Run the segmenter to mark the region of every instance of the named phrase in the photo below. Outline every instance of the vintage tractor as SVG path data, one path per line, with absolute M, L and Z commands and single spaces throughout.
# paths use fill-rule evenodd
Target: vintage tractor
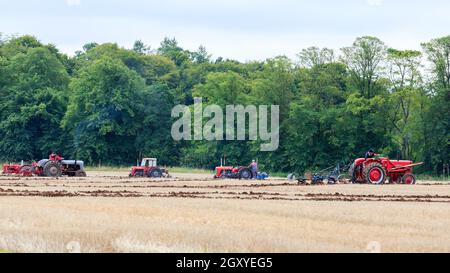
M 30 165 L 9 164 L 3 166 L 3 174 L 10 175 L 34 176 L 51 177 L 59 177 L 63 176 L 76 177 L 86 177 L 86 173 L 84 169 L 84 162 L 79 160 L 65 160 L 61 157 L 53 153 L 48 159 L 43 159 Z
M 216 172 L 214 178 L 217 179 L 219 178 L 224 179 L 243 179 L 248 180 L 253 178 L 252 172 L 249 167 L 245 166 L 236 167 L 224 166 L 219 166 L 221 167 L 216 167 Z
M 142 161 L 140 166 L 136 166 L 132 167 L 132 168 L 129 175 L 131 177 L 149 177 L 153 178 L 170 177 L 169 172 L 165 169 L 161 168 L 157 166 L 157 159 L 155 158 L 144 158 Z
M 353 183 L 384 184 L 389 177 L 389 183 L 398 183 L 411 185 L 416 183 L 416 178 L 413 174 L 413 167 L 421 165 L 424 163 L 413 163 L 412 161 L 404 160 L 393 160 L 383 157 L 378 157 L 366 159 L 362 158 L 356 159 L 349 169 L 349 175 Z

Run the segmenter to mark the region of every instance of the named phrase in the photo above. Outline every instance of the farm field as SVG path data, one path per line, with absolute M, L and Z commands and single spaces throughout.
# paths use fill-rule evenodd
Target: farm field
M 126 172 L 90 172 L 86 178 L 64 178 L 56 179 L 42 178 L 0 177 L 0 249 L 9 252 L 372 252 L 450 252 L 450 185 L 442 182 L 420 181 L 416 186 L 394 185 L 375 186 L 369 185 L 347 185 L 299 186 L 284 179 L 272 179 L 265 181 L 213 180 L 211 174 L 175 174 L 169 179 L 128 178 Z

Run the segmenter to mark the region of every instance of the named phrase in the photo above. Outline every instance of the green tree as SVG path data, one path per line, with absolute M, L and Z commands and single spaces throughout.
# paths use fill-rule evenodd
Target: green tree
M 428 169 L 436 173 L 441 172 L 443 164 L 447 164 L 450 160 L 450 70 L 450 36 L 438 38 L 422 45 L 429 61 L 431 62 L 434 79 L 429 86 L 431 100 L 428 113 L 426 115 L 426 128 L 424 132 L 427 148 L 424 156 Z
M 169 58 L 174 61 L 174 62 L 177 66 L 181 66 L 187 64 L 189 61 L 190 53 L 179 46 L 177 40 L 174 38 L 171 39 L 166 37 L 161 43 L 159 48 L 157 50 L 158 54 L 162 55 Z
M 415 156 L 413 153 L 413 147 L 418 148 L 422 143 L 415 143 L 413 137 L 415 131 L 420 121 L 419 104 L 420 97 L 422 93 L 421 89 L 422 82 L 420 68 L 422 54 L 418 51 L 388 49 L 389 74 L 392 92 L 390 96 L 391 110 L 391 115 L 389 119 L 392 123 L 395 131 L 394 137 L 395 141 L 399 144 L 402 157 L 411 159 Z
M 250 76 L 253 78 L 251 85 L 250 102 L 256 105 L 278 105 L 280 110 L 279 117 L 280 132 L 279 147 L 278 151 L 266 153 L 259 152 L 260 145 L 259 141 L 255 142 L 252 148 L 253 153 L 259 160 L 261 166 L 272 170 L 287 171 L 288 161 L 290 159 L 285 156 L 288 147 L 286 130 L 291 125 L 287 122 L 289 116 L 290 106 L 297 94 L 298 89 L 294 73 L 294 64 L 286 57 L 283 56 L 267 60 L 261 71 L 257 71 Z
M 333 50 L 332 49 L 324 48 L 321 49 L 316 47 L 311 47 L 301 51 L 298 55 L 299 60 L 301 65 L 308 68 L 312 68 L 317 66 L 321 66 L 335 61 L 335 55 Z
M 23 36 L 15 37 L 15 36 L 9 39 L 1 48 L 0 55 L 1 55 L 9 59 L 14 57 L 15 56 L 20 53 L 26 53 L 29 49 L 33 48 L 44 47 L 44 45 L 40 42 L 33 36 L 29 35 L 25 35 Z
M 143 108 L 142 104 L 146 94 L 146 87 L 143 79 L 135 72 L 131 70 L 120 61 L 106 57 L 102 57 L 80 70 L 77 77 L 73 79 L 70 85 L 70 98 L 67 112 L 62 123 L 65 129 L 69 131 L 73 137 L 73 149 L 76 156 L 90 162 L 106 162 L 118 164 L 125 162 L 133 162 L 139 156 L 134 143 L 142 121 L 141 111 Z
M 145 43 L 140 40 L 136 40 L 133 46 L 133 51 L 139 54 L 144 55 L 149 54 L 151 51 L 151 47 L 146 45 Z
M 150 85 L 157 83 L 163 83 L 168 85 L 171 89 L 175 89 L 179 85 L 180 79 L 180 74 L 174 62 L 168 58 L 160 55 L 147 55 L 142 57 L 143 63 L 143 72 L 141 76 L 145 79 L 147 84 Z
M 188 166 L 208 168 L 211 169 L 215 166 L 220 163 L 220 158 L 226 158 L 228 164 L 232 164 L 239 165 L 247 162 L 251 162 L 252 154 L 250 152 L 250 145 L 249 141 L 227 141 L 224 136 L 224 140 L 212 141 L 192 141 L 188 146 L 183 148 L 183 155 L 182 162 Z M 250 90 L 249 86 L 245 78 L 234 72 L 214 72 L 207 75 L 205 83 L 196 85 L 193 92 L 194 96 L 203 98 L 204 107 L 212 104 L 221 106 L 224 112 L 227 105 L 246 105 L 248 100 L 248 94 Z M 215 129 L 220 131 L 220 128 Z
M 65 139 L 59 123 L 66 109 L 65 100 L 65 93 L 69 79 L 66 69 L 57 58 L 45 47 L 30 48 L 24 53 L 20 50 L 16 50 L 17 55 L 12 58 L 3 69 L 6 76 L 0 89 L 2 93 L 0 100 L 1 109 L 0 136 L 0 149 L 4 159 L 14 160 L 42 158 L 48 156 L 49 150 L 57 150 Z M 8 43 L 9 52 L 15 51 Z
M 386 46 L 381 40 L 375 37 L 365 36 L 356 39 L 353 45 L 354 46 L 342 48 L 343 55 L 341 59 L 347 66 L 351 75 L 352 81 L 361 93 L 364 96 L 369 99 L 377 93 L 375 92 L 377 81 L 380 77 L 380 73 L 382 69 L 383 62 L 385 61 L 386 51 Z
M 139 158 L 146 157 L 155 157 L 159 159 L 159 164 L 173 166 L 179 165 L 180 148 L 180 144 L 173 141 L 171 137 L 171 131 L 172 121 L 171 112 L 175 101 L 173 91 L 167 85 L 161 84 L 153 84 L 145 94 L 143 103 L 138 110 L 140 112 L 138 116 L 142 116 L 142 120 L 136 120 L 135 123 L 140 123 L 140 128 L 138 131 L 135 143 L 135 148 L 139 154 Z
M 209 63 L 211 59 L 211 55 L 209 54 L 204 46 L 200 46 L 197 51 L 191 53 L 191 57 L 194 62 L 197 63 Z
M 330 58 L 329 62 L 319 63 L 310 68 L 298 70 L 296 74 L 299 82 L 299 94 L 290 105 L 290 110 L 286 128 L 287 140 L 285 156 L 288 160 L 288 165 L 290 169 L 301 173 L 309 169 L 322 169 L 330 166 L 331 164 L 350 159 L 354 153 L 355 144 L 349 131 L 354 129 L 346 112 L 345 105 L 348 94 L 346 85 L 347 75 L 346 67 L 342 64 L 333 62 Z M 347 135 L 343 139 L 341 135 Z

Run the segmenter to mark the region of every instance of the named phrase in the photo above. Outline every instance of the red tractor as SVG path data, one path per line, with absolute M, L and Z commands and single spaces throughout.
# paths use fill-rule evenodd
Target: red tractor
M 129 175 L 131 177 L 149 177 L 154 178 L 169 177 L 169 172 L 165 169 L 163 169 L 157 166 L 157 159 L 155 158 L 144 158 L 141 163 L 141 166 L 133 166 Z
M 65 160 L 57 154 L 53 154 L 47 159 L 43 159 L 30 165 L 9 164 L 3 166 L 3 174 L 10 175 L 34 176 L 51 177 L 59 177 L 63 176 L 78 177 L 86 177 L 86 173 L 84 169 L 84 162 L 79 160 Z
M 219 179 L 217 178 L 226 179 L 243 179 L 248 180 L 253 178 L 252 172 L 249 167 L 245 166 L 236 167 L 224 166 L 219 166 L 221 167 L 216 167 L 216 172 L 214 178 Z
M 411 185 L 416 183 L 416 178 L 413 174 L 413 167 L 421 165 L 424 163 L 413 163 L 412 161 L 404 160 L 392 160 L 382 157 L 378 157 L 376 158 L 372 158 L 366 159 L 362 158 L 356 159 L 349 169 L 349 173 L 353 183 L 385 184 L 387 178 L 389 178 L 389 183 L 398 183 Z

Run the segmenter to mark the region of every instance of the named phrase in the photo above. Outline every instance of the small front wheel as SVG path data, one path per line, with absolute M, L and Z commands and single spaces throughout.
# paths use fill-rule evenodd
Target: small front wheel
M 414 175 L 410 174 L 407 174 L 402 177 L 402 182 L 403 184 L 412 185 L 416 184 L 416 177 Z

